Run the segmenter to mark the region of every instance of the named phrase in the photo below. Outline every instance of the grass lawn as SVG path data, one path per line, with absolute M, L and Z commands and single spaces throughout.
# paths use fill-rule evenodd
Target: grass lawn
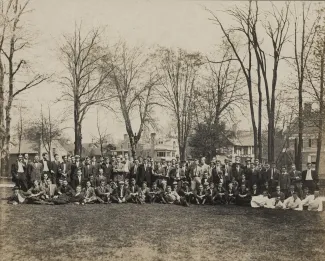
M 136 205 L 132 204 L 124 205 L 95 205 L 79 206 L 75 205 L 53 206 L 25 205 L 16 206 L 8 205 L 2 199 L 0 204 L 1 212 L 0 226 L 1 260 L 133 260 L 230 260 L 245 260 L 249 261 L 258 260 L 270 261 L 281 260 L 325 260 L 325 213 L 317 213 L 268 210 L 258 210 L 249 208 L 232 206 L 190 206 L 189 208 L 171 205 Z M 11 190 L 0 188 L 1 199 L 7 196 Z

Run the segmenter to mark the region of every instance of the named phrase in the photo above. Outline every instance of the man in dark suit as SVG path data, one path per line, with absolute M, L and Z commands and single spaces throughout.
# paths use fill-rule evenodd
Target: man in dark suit
M 138 175 L 139 165 L 139 161 L 140 160 L 136 159 L 135 158 L 134 163 L 130 169 L 130 173 L 129 178 L 132 179 L 136 179 L 137 175 Z
M 291 169 L 289 173 L 291 181 L 291 184 L 295 186 L 296 188 L 297 184 L 297 183 L 301 182 L 302 178 L 302 174 L 301 171 L 300 171 L 296 169 L 296 165 L 294 164 L 292 164 Z
M 232 168 L 229 163 L 229 160 L 227 159 L 224 160 L 225 163 L 222 169 L 223 170 L 223 174 L 225 179 L 225 186 L 228 186 L 229 182 L 230 183 L 232 179 Z
M 71 185 L 74 190 L 76 190 L 77 186 L 79 186 L 83 187 L 84 185 L 84 177 L 83 177 L 81 169 L 80 169 L 78 170 L 77 171 L 77 175 L 72 177 L 72 180 Z
M 244 173 L 244 171 L 240 163 L 234 163 L 235 165 L 232 171 L 232 174 L 236 181 L 239 181 Z
M 91 176 L 95 176 L 93 175 L 95 166 L 92 166 L 90 160 L 89 156 L 88 158 L 87 156 L 86 159 L 84 169 L 84 178 L 88 180 Z
M 29 179 L 32 184 L 34 180 L 38 180 L 40 183 L 43 169 L 43 165 L 41 164 L 39 160 L 39 156 L 37 154 L 34 158 L 34 162 L 29 165 L 30 166 L 30 170 L 29 172 L 30 174 Z
M 12 164 L 11 171 L 12 177 L 12 181 L 15 182 L 17 187 L 25 192 L 28 190 L 27 177 L 27 167 L 24 161 L 23 160 L 23 156 L 21 155 L 18 156 L 18 161 Z
M 269 184 L 272 189 L 273 192 L 278 184 L 279 174 L 280 174 L 278 169 L 276 168 L 276 164 L 273 162 L 270 169 L 267 171 L 267 175 Z
M 47 177 L 51 177 L 51 163 L 48 159 L 48 153 L 44 152 L 42 155 L 43 159 L 42 158 L 41 163 L 43 166 L 43 171 L 42 175 L 46 174 L 45 173 L 49 176 Z
M 119 185 L 114 191 L 111 197 L 113 202 L 116 203 L 127 203 L 130 199 L 130 194 L 128 189 L 124 187 L 126 186 L 125 185 L 124 181 L 119 181 Z
M 311 163 L 307 163 L 307 169 L 302 172 L 302 179 L 303 185 L 304 187 L 308 187 L 310 192 L 313 194 L 318 185 L 318 181 L 319 181 L 318 175 L 315 170 L 312 170 L 312 165 Z
M 104 174 L 104 175 L 107 179 L 109 181 L 113 179 L 113 166 L 110 161 L 108 157 L 106 157 L 104 162 L 101 167 L 103 168 Z
M 138 186 L 142 186 L 143 181 L 145 181 L 148 175 L 148 173 L 147 175 L 148 169 L 147 160 L 145 159 L 144 158 L 143 162 L 144 163 L 139 166 L 139 168 L 138 173 L 136 174 L 138 174 L 136 178 L 136 182 Z
M 78 170 L 81 170 L 83 174 L 84 170 L 84 167 L 80 160 L 80 156 L 79 155 L 75 155 L 74 157 L 75 161 L 76 162 L 72 163 L 71 168 L 71 179 L 72 181 L 77 174 Z
M 51 179 L 53 184 L 58 184 L 58 181 L 61 175 L 61 168 L 59 160 L 59 156 L 60 155 L 56 154 L 54 156 L 54 161 L 51 162 Z
M 66 179 L 68 182 L 69 184 L 71 181 L 71 163 L 67 161 L 67 156 L 65 155 L 63 156 L 62 157 L 62 162 L 60 163 L 61 173 L 61 177 Z

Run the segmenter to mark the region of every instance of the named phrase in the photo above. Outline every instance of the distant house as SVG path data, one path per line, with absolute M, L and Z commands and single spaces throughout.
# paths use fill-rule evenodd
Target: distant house
M 98 158 L 102 155 L 100 147 L 100 145 L 96 143 L 83 143 L 82 146 L 82 157 L 89 156 L 91 157 L 94 156 L 97 158 Z M 71 144 L 65 144 L 64 146 L 69 154 L 72 155 L 74 155 L 74 150 L 75 148 L 74 143 L 69 143 Z M 111 151 L 107 148 L 108 144 L 106 144 L 104 145 L 105 149 L 103 151 L 103 156 L 109 156 L 111 155 Z
M 137 153 L 136 151 L 137 156 L 148 157 L 152 157 L 155 161 L 159 161 L 163 158 L 169 161 L 179 155 L 178 143 L 176 138 L 172 138 L 159 136 L 155 133 L 151 133 L 149 140 L 144 140 L 139 143 L 137 147 Z M 118 156 L 127 154 L 131 155 L 131 149 L 128 134 L 124 134 L 124 139 L 119 142 L 116 146 L 116 150 L 112 150 L 112 155 Z
M 39 142 L 35 142 L 28 140 L 22 140 L 20 145 L 20 147 L 18 142 L 13 142 L 10 149 L 10 165 L 16 161 L 18 157 L 19 154 L 28 154 L 31 160 L 37 155 L 41 156 L 43 152 L 47 152 L 47 151 L 43 144 Z M 53 160 L 54 153 L 55 154 L 59 154 L 60 156 L 65 155 L 67 155 L 68 152 L 62 144 L 57 140 L 53 140 L 52 142 L 51 149 L 51 160 Z
M 304 126 L 303 131 L 302 157 L 302 163 L 304 167 L 308 161 L 314 163 L 316 162 L 317 145 L 318 133 L 319 128 L 316 125 L 318 114 L 313 111 L 311 103 L 305 103 L 304 108 L 304 118 L 303 122 Z M 288 141 L 287 148 L 288 153 L 290 153 L 295 156 L 297 152 L 298 140 L 299 131 L 298 126 L 298 116 L 287 130 L 287 137 Z M 321 151 L 325 151 L 324 147 Z

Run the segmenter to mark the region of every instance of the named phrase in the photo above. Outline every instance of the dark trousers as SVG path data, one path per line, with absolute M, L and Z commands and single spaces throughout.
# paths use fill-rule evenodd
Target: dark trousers
M 27 178 L 25 173 L 18 173 L 18 175 L 16 179 L 16 184 L 19 188 L 25 192 L 28 190 L 28 185 Z
M 314 192 L 316 189 L 316 182 L 313 180 L 305 180 L 303 184 L 304 187 L 308 187 L 309 188 L 309 192 L 311 193 L 315 193 Z

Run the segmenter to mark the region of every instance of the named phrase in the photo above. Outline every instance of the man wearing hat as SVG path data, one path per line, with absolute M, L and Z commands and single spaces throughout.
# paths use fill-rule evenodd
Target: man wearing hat
M 15 186 L 13 189 L 13 195 L 7 198 L 8 201 L 6 202 L 9 204 L 15 205 L 19 204 L 23 204 L 25 201 L 25 197 L 20 191 L 18 186 Z
M 114 191 L 112 197 L 112 201 L 116 203 L 126 203 L 130 200 L 129 189 L 128 191 L 125 187 L 124 181 L 120 180 L 118 184 L 119 184 L 117 188 Z

